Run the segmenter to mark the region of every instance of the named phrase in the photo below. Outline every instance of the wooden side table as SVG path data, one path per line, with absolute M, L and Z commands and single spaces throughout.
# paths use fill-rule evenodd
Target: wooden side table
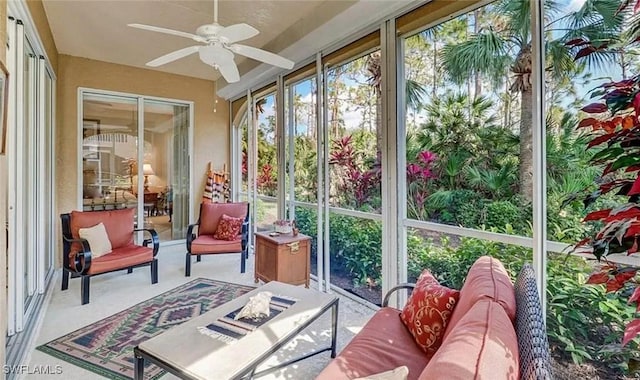
M 289 234 L 281 234 L 278 236 L 269 236 L 269 232 L 255 232 L 255 283 L 261 280 L 265 282 L 276 281 L 297 285 L 304 284 L 308 289 L 310 277 L 310 237 L 300 233 L 296 236 Z

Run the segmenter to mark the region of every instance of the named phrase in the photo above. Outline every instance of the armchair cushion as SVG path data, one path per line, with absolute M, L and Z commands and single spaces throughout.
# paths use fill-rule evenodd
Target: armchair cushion
M 238 203 L 202 203 L 200 213 L 198 233 L 200 235 L 214 235 L 223 214 L 236 218 L 246 218 L 248 209 L 248 205 L 245 201 Z
M 150 262 L 153 260 L 153 249 L 151 248 L 132 244 L 127 246 L 116 248 L 110 253 L 96 259 L 92 259 L 91 266 L 88 274 L 92 275 L 111 271 Z
M 226 214 L 223 214 L 214 234 L 215 239 L 225 240 L 229 241 L 236 240 L 239 233 L 242 227 L 243 218 L 238 218 L 232 217 Z
M 400 315 L 402 321 L 407 327 L 419 347 L 426 352 L 428 356 L 432 356 L 441 345 L 445 329 L 459 297 L 459 291 L 440 285 L 433 275 L 426 269 L 420 276 L 413 291 Z
M 191 254 L 195 255 L 198 254 L 224 253 L 233 252 L 238 252 L 242 251 L 241 241 L 237 236 L 235 240 L 230 241 L 228 240 L 220 240 L 216 239 L 211 235 L 200 235 L 191 243 Z
M 134 243 L 134 239 L 134 220 L 135 208 L 126 208 L 128 209 L 88 212 L 72 211 L 70 226 L 72 237 L 76 239 L 80 237 L 79 232 L 79 228 L 86 228 L 94 226 L 101 222 L 103 223 L 113 249 L 123 247 Z M 80 244 L 74 243 L 76 252 L 81 250 Z
M 89 244 L 92 254 L 92 258 L 97 258 L 102 256 L 108 253 L 112 252 L 112 246 L 103 223 L 101 222 L 96 225 L 92 227 L 86 228 L 79 228 L 79 237 L 87 240 Z

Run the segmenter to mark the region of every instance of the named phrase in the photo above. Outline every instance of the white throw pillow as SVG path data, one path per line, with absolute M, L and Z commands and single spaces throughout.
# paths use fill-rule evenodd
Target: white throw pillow
M 88 228 L 79 228 L 79 234 L 80 238 L 86 239 L 89 244 L 93 259 L 97 258 L 111 252 L 112 250 L 112 246 L 107 234 L 106 230 L 102 222 L 92 227 Z
M 408 367 L 404 366 L 401 366 L 391 370 L 355 379 L 353 380 L 406 380 L 408 376 Z

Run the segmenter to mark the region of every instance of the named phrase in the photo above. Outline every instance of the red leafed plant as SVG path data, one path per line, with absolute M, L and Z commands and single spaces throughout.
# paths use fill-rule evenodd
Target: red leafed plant
M 359 208 L 366 204 L 379 187 L 381 182 L 381 177 L 380 164 L 378 159 L 371 165 L 365 162 L 364 153 L 354 150 L 352 136 L 350 135 L 342 138 L 333 140 L 329 160 L 329 164 L 333 166 L 334 174 L 335 192 L 341 195 L 345 203 Z M 372 168 L 366 168 L 372 165 Z
M 616 207 L 592 211 L 584 218 L 585 222 L 596 223 L 595 233 L 576 244 L 575 249 L 590 252 L 598 259 L 606 263 L 589 277 L 587 284 L 605 284 L 607 292 L 633 291 L 628 303 L 636 302 L 638 311 L 640 311 L 640 284 L 636 280 L 637 269 L 614 264 L 607 259 L 609 254 L 622 253 L 630 255 L 639 251 L 640 227 L 640 75 L 631 79 L 603 84 L 593 92 L 592 97 L 600 97 L 601 101 L 587 105 L 581 110 L 588 115 L 579 123 L 578 128 L 590 128 L 591 139 L 587 149 L 600 149 L 592 156 L 591 163 L 603 168 L 601 176 L 596 180 L 598 188 L 584 199 L 585 208 L 591 205 L 602 195 L 609 194 L 622 198 L 623 202 Z M 640 319 L 635 319 L 626 325 L 622 342 L 623 346 L 640 333 Z

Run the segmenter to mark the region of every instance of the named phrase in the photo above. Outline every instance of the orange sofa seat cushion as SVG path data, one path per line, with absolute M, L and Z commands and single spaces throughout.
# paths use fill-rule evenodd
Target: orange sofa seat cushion
M 407 327 L 414 338 L 416 343 L 428 356 L 432 356 L 441 344 L 444 332 L 459 296 L 458 290 L 448 288 L 439 284 L 437 280 L 428 270 L 424 270 L 420 276 L 406 304 L 401 313 L 401 320 Z
M 517 337 L 511 319 L 501 305 L 489 299 L 477 301 L 445 339 L 442 345 L 426 366 L 420 375 L 419 380 L 445 379 L 450 380 L 483 380 L 487 379 L 498 380 L 519 380 L 519 358 Z
M 409 370 L 408 379 L 416 380 L 429 360 L 426 354 L 415 343 L 414 339 L 400 319 L 400 311 L 388 306 L 377 311 L 362 329 L 339 354 L 319 375 L 316 379 L 329 380 L 339 380 L 352 379 L 391 370 L 403 365 L 407 366 Z
M 191 254 L 204 254 L 227 253 L 237 253 L 242 251 L 242 246 L 240 237 L 233 241 L 216 239 L 210 235 L 200 235 L 191 243 Z
M 72 236 L 75 240 L 79 238 L 79 229 L 92 227 L 102 222 L 105 228 L 113 250 L 133 244 L 134 217 L 135 211 L 134 207 L 119 210 L 97 211 L 84 212 L 78 211 L 72 211 L 70 225 Z M 80 245 L 74 242 L 74 247 L 76 251 L 81 251 Z
M 153 249 L 151 248 L 132 244 L 127 246 L 118 248 L 109 253 L 92 260 L 90 269 L 88 274 L 92 275 L 111 271 L 151 262 L 153 259 Z
M 201 206 L 198 233 L 200 235 L 213 235 L 215 232 L 221 219 L 223 214 L 236 218 L 241 218 L 244 220 L 247 215 L 248 209 L 248 203 L 244 202 L 239 202 L 235 203 L 202 203 Z
M 479 257 L 469 270 L 467 276 L 460 292 L 460 296 L 445 331 L 444 338 L 446 341 L 448 335 L 456 328 L 456 325 L 474 305 L 478 300 L 489 299 L 494 301 L 504 308 L 511 321 L 515 321 L 516 308 L 515 293 L 513 285 L 509 276 L 506 270 L 500 261 L 489 256 Z

